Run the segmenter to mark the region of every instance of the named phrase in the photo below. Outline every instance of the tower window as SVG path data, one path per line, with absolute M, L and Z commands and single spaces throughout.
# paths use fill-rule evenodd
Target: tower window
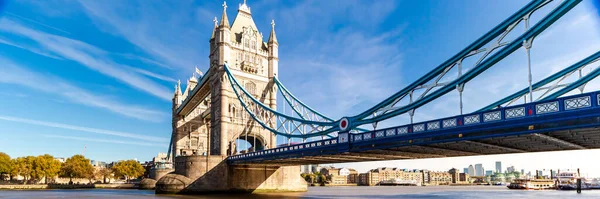
M 256 84 L 252 82 L 248 82 L 245 84 L 245 88 L 250 94 L 255 95 L 256 93 Z

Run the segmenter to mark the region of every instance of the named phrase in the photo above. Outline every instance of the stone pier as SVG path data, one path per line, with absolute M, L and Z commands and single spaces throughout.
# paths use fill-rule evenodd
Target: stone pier
M 302 192 L 307 190 L 307 183 L 300 176 L 300 171 L 299 166 L 288 166 L 284 167 L 274 166 L 234 165 L 228 165 L 222 156 L 181 156 L 175 158 L 175 171 L 159 179 L 156 185 L 156 193 L 198 194 L 226 192 L 256 193 L 261 192 Z

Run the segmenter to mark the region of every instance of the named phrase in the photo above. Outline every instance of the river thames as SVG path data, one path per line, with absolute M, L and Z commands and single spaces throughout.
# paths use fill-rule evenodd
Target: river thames
M 153 190 L 122 190 L 100 189 L 74 190 L 34 190 L 0 191 L 0 199 L 21 199 L 38 198 L 42 199 L 67 198 L 87 198 L 91 199 L 102 198 L 120 198 L 127 199 L 140 198 L 144 199 L 149 198 L 155 198 L 164 199 L 168 198 L 181 199 L 187 199 L 198 198 L 202 199 L 225 198 L 257 198 L 255 199 L 294 198 L 321 199 L 326 198 L 384 198 L 388 199 L 397 198 L 445 198 L 516 198 L 523 199 L 556 198 L 600 198 L 600 191 L 584 190 L 580 195 L 573 191 L 563 191 L 547 190 L 543 191 L 509 190 L 504 187 L 482 186 L 457 187 L 441 186 L 416 187 L 357 187 L 310 187 L 308 192 L 298 193 L 274 194 L 220 195 L 199 196 L 179 195 L 155 195 Z

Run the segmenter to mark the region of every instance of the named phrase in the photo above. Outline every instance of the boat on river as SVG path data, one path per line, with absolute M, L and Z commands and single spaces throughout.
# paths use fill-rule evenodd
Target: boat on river
M 555 189 L 555 181 L 551 179 L 516 179 L 506 187 L 510 189 L 521 189 L 534 190 Z

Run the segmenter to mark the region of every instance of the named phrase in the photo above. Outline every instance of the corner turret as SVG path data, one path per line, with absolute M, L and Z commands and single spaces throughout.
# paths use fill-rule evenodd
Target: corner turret
M 177 109 L 182 102 L 183 97 L 182 99 L 181 84 L 180 86 L 181 81 L 179 79 L 176 86 L 175 85 L 175 90 L 173 99 L 173 103 L 174 107 L 173 108 L 174 110 Z
M 278 70 L 278 42 L 276 36 L 274 26 L 275 28 L 275 23 L 273 19 L 271 23 L 272 28 L 269 39 L 268 44 L 268 76 L 270 79 L 277 76 Z

